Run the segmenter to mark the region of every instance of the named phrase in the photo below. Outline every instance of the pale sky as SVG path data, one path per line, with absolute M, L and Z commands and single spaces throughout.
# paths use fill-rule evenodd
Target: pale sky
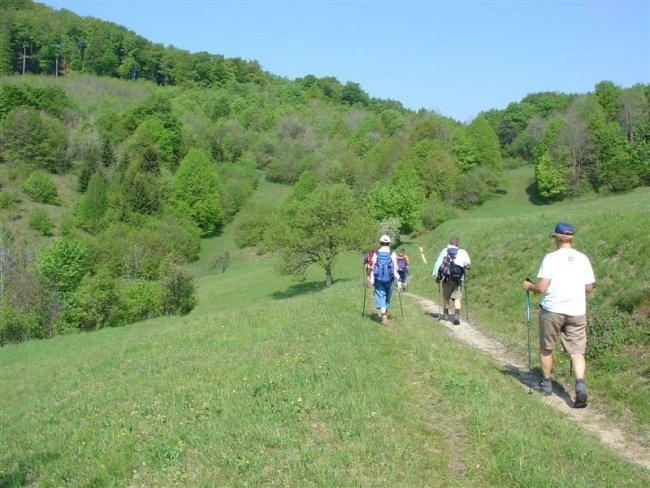
M 258 61 L 265 71 L 291 80 L 310 74 L 320 77 L 334 76 L 342 83 L 355 82 L 372 97 L 397 100 L 407 108 L 432 110 L 466 123 L 483 110 L 502 109 L 531 93 L 543 91 L 570 93 L 589 93 L 599 81 L 608 80 L 624 88 L 640 83 L 650 83 L 650 0 L 446 0 L 229 0 L 48 0 L 40 2 L 57 9 L 65 8 L 81 16 L 91 16 L 121 25 L 153 42 L 194 52 L 200 51 Z

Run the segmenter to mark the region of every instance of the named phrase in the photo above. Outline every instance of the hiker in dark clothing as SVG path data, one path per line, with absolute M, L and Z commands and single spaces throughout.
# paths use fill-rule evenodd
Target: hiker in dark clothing
M 401 249 L 397 256 L 397 269 L 399 277 L 398 284 L 398 291 L 402 292 L 407 290 L 410 261 L 410 257 L 406 254 L 405 249 Z

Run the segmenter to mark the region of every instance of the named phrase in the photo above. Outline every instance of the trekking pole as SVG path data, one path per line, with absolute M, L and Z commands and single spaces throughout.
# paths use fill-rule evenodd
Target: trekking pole
M 401 293 L 399 286 L 397 286 L 399 300 L 401 313 L 401 316 L 403 319 L 404 315 L 402 304 Z
M 466 315 L 466 319 L 469 323 L 469 313 L 468 306 L 469 302 L 468 297 L 468 293 L 466 287 L 468 280 L 467 269 L 465 272 L 465 278 L 462 286 L 466 289 L 462 291 L 466 292 L 465 293 L 465 303 Z
M 528 347 L 528 378 L 529 394 L 532 394 L 531 377 L 531 339 L 530 328 L 531 330 L 530 317 L 531 306 L 530 297 L 530 291 L 526 289 L 526 315 L 527 325 Z M 532 283 L 530 279 L 526 277 L 526 281 L 527 281 Z
M 365 310 L 366 300 L 367 288 L 368 288 L 364 283 L 364 291 L 363 304 L 362 313 L 362 317 L 365 317 Z
M 362 313 L 362 317 L 365 317 L 366 293 L 367 295 L 368 284 L 366 276 L 366 271 L 364 266 L 364 274 L 363 279 L 364 289 L 363 304 Z

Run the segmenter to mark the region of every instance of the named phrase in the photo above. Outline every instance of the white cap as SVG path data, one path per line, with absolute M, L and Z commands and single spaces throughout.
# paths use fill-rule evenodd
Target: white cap
M 387 235 L 382 235 L 379 240 L 380 243 L 390 244 L 391 240 L 389 236 Z

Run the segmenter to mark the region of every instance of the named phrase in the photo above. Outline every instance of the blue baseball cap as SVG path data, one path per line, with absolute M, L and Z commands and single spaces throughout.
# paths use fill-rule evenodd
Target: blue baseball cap
M 568 223 L 562 222 L 560 222 L 555 226 L 554 235 L 566 235 L 571 236 L 575 234 L 575 230 L 573 225 Z

